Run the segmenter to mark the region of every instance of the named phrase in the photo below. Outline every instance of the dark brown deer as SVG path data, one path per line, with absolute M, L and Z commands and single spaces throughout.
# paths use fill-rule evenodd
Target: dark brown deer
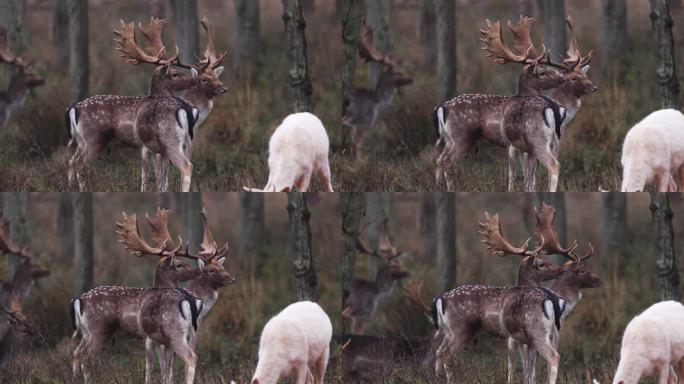
M 564 62 L 560 64 L 549 63 L 561 71 L 563 75 L 563 83 L 551 91 L 549 96 L 521 97 L 518 102 L 507 104 L 501 124 L 501 128 L 509 149 L 509 190 L 512 190 L 516 169 L 516 162 L 520 161 L 523 165 L 524 191 L 531 192 L 535 190 L 535 177 L 537 164 L 541 163 L 547 170 L 549 174 L 548 190 L 554 193 L 557 189 L 560 170 L 558 158 L 560 151 L 560 142 L 566 128 L 581 107 L 581 97 L 596 92 L 598 88 L 587 76 L 592 57 L 592 51 L 584 57 L 581 53 L 574 31 L 574 20 L 571 14 L 565 19 L 569 30 L 569 47 Z
M 370 250 L 361 240 L 357 238 L 357 249 L 362 253 L 375 257 L 380 258 L 383 262 L 378 271 L 374 281 L 356 278 L 351 279 L 343 296 L 345 307 L 342 313 L 343 317 L 351 319 L 352 323 L 351 329 L 353 334 L 362 334 L 365 323 L 369 321 L 380 307 L 391 297 L 395 282 L 410 276 L 409 272 L 401 263 L 399 258 L 402 254 L 391 243 L 387 231 L 387 223 L 384 223 L 378 247 L 375 251 Z
M 442 342 L 436 353 L 435 369 L 438 374 L 444 371 L 449 379 L 451 373 L 448 367 L 448 361 L 475 337 L 478 331 L 501 337 L 505 336 L 500 326 L 499 317 L 502 300 L 511 288 L 485 285 L 464 285 L 442 294 L 433 302 L 433 316 L 437 331 L 436 337 L 443 337 Z M 513 246 L 504 236 L 501 227 L 499 215 L 490 216 L 486 214 L 486 222 L 480 224 L 480 234 L 484 237 L 483 242 L 493 254 L 502 257 L 506 255 L 517 255 L 523 257 L 518 270 L 517 287 L 540 287 L 543 282 L 558 278 L 561 272 L 558 267 L 542 257 L 546 254 L 571 252 L 576 244 L 565 250 L 558 245 L 556 237 L 552 236 L 543 228 L 538 225 L 535 235 L 540 241 L 539 247 L 533 249 L 529 247 L 529 239 L 520 247 Z
M 371 28 L 364 27 L 360 38 L 358 51 L 361 57 L 367 62 L 379 63 L 383 65 L 383 70 L 374 89 L 357 88 L 353 90 L 349 104 L 343 115 L 342 120 L 343 125 L 351 129 L 356 159 L 360 160 L 364 134 L 377 120 L 391 104 L 398 90 L 402 87 L 412 83 L 412 78 L 406 74 L 399 68 L 400 64 L 394 61 L 388 56 L 384 56 L 373 47 L 373 32 Z
M 142 288 L 118 286 L 100 286 L 82 294 L 71 301 L 71 311 L 75 337 L 80 334 L 81 339 L 74 353 L 73 370 L 75 376 L 81 372 L 88 381 L 87 362 L 96 353 L 118 332 L 129 336 L 138 337 L 143 336 L 138 327 L 137 316 L 139 301 L 146 289 Z M 138 225 L 136 215 L 123 215 L 123 221 L 117 224 L 117 230 L 126 249 L 134 249 L 134 256 L 150 255 L 159 257 L 154 278 L 154 288 L 177 288 L 181 282 L 190 280 L 199 276 L 199 269 L 183 262 L 180 257 L 195 258 L 186 251 L 182 251 L 182 239 L 177 245 L 173 244 L 167 228 L 170 211 L 158 209 L 154 218 L 146 217 L 152 232 L 152 246 L 139 236 Z
M 534 363 L 538 352 L 547 361 L 549 368 L 549 384 L 555 384 L 560 360 L 558 349 L 560 340 L 559 333 L 564 320 L 582 298 L 581 289 L 602 287 L 603 282 L 583 263 L 593 255 L 594 250 L 590 242 L 588 251 L 583 257 L 574 254 L 575 244 L 566 252 L 554 252 L 563 256 L 569 260 L 562 266 L 560 275 L 553 283 L 549 289 L 536 289 L 522 288 L 508 291 L 501 305 L 501 326 L 507 337 L 509 353 L 508 382 L 512 380 L 514 350 L 518 350 L 522 358 L 524 382 L 528 384 L 534 383 L 535 372 Z M 542 228 L 542 233 L 557 243 L 557 237 L 553 228 L 555 209 L 547 204 L 543 204 L 541 210 L 536 213 L 538 226 Z
M 502 147 L 506 147 L 506 141 L 502 135 L 500 126 L 505 106 L 513 100 L 512 96 L 477 94 L 465 94 L 443 103 L 436 107 L 434 113 L 435 127 L 439 137 L 438 145 L 444 142 L 444 147 L 437 161 L 436 182 L 446 181 L 448 189 L 453 190 L 453 181 L 448 177 L 448 173 L 457 161 L 474 148 L 479 141 Z M 514 63 L 523 65 L 519 76 L 516 96 L 527 95 L 539 95 L 562 84 L 564 78 L 552 66 L 545 48 L 540 55 L 532 43 L 531 30 L 535 19 L 522 16 L 515 27 L 509 22 L 508 26 L 513 35 L 515 43 L 512 49 L 505 43 L 500 22 L 491 23 L 487 19 L 487 27 L 480 31 L 484 45 L 483 50 L 499 64 Z
M 42 77 L 32 72 L 30 63 L 26 62 L 23 58 L 17 56 L 12 53 L 8 45 L 7 32 L 4 28 L 0 27 L 0 63 L 5 63 L 14 67 L 8 88 L 4 91 L 0 91 L 0 128 L 5 127 L 13 113 L 23 105 L 28 94 L 31 89 L 43 85 L 45 81 Z

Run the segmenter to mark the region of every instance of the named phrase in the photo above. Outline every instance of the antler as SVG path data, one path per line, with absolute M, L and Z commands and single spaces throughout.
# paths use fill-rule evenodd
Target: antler
M 155 55 L 161 52 L 165 52 L 165 48 L 162 39 L 162 32 L 166 22 L 165 20 L 153 17 L 151 17 L 146 28 L 139 22 L 138 27 L 145 38 L 146 42 L 145 51 L 151 55 Z
M 3 215 L 0 213 L 0 252 L 14 254 L 24 258 L 32 258 L 33 254 L 26 249 L 16 244 L 12 241 L 10 237 L 9 222 L 1 216 Z
M 568 49 L 564 60 L 564 64 L 570 68 L 583 67 L 587 65 L 591 62 L 592 58 L 593 51 L 590 51 L 587 56 L 582 56 L 576 37 L 574 29 L 574 15 L 569 12 L 566 18 L 566 23 L 569 29 L 569 40 Z
M 424 281 L 420 281 L 414 284 L 413 284 L 408 287 L 402 287 L 403 292 L 404 296 L 419 307 L 424 311 L 428 313 L 432 313 L 432 308 L 426 304 L 423 300 L 421 292 L 424 285 Z
M 521 15 L 519 21 L 514 27 L 510 21 L 508 23 L 508 27 L 514 37 L 515 44 L 514 45 L 514 49 L 519 52 L 529 52 L 531 56 L 537 56 L 537 52 L 532 41 L 531 34 L 531 30 L 536 20 L 526 16 Z M 544 46 L 544 52 L 547 50 Z
M 536 233 L 545 239 L 544 250 L 549 254 L 559 254 L 574 261 L 575 257 L 572 253 L 578 246 L 577 241 L 573 241 L 568 248 L 563 248 L 560 244 L 557 234 L 554 228 L 555 212 L 555 208 L 547 203 L 543 203 L 539 212 L 535 209 L 535 213 L 537 220 L 537 224 Z
M 142 63 L 157 65 L 162 65 L 177 64 L 179 52 L 176 46 L 176 54 L 171 58 L 166 58 L 165 48 L 161 42 L 161 36 L 157 39 L 157 33 L 161 34 L 161 29 L 163 26 L 163 21 L 157 21 L 151 20 L 147 30 L 143 32 L 148 40 L 148 48 L 160 48 L 158 52 L 152 54 L 148 54 L 138 45 L 135 33 L 135 26 L 133 22 L 127 23 L 121 20 L 122 27 L 121 30 L 114 30 L 115 40 L 117 44 L 116 49 L 121 52 L 121 56 L 125 61 L 134 65 L 138 65 Z
M 200 245 L 200 249 L 199 256 L 200 257 L 206 260 L 210 260 L 214 258 L 219 258 L 227 254 L 229 246 L 227 241 L 223 246 L 219 248 L 217 243 L 214 239 L 214 237 L 209 228 L 207 220 L 206 211 L 206 206 L 201 213 L 201 217 L 203 222 L 204 228 L 203 240 Z
M 396 65 L 389 57 L 382 54 L 375 49 L 373 39 L 373 29 L 369 27 L 364 25 L 360 38 L 359 44 L 358 48 L 359 54 L 366 62 L 374 62 L 389 66 L 394 66 Z
M 534 51 L 531 41 L 522 54 L 515 54 L 506 44 L 504 40 L 500 21 L 493 23 L 486 19 L 487 28 L 480 30 L 481 36 L 481 40 L 484 44 L 482 50 L 485 51 L 485 55 L 492 58 L 499 64 L 505 64 L 508 62 L 536 65 L 544 55 L 536 58 L 532 58 Z M 521 47 L 527 44 L 524 40 L 524 31 L 526 22 L 518 25 L 519 31 L 523 39 L 518 42 Z
M 479 233 L 484 237 L 481 242 L 485 244 L 486 248 L 495 255 L 502 257 L 508 254 L 526 256 L 535 256 L 543 249 L 545 242 L 544 238 L 540 233 L 538 236 L 540 243 L 538 248 L 530 250 L 528 247 L 531 239 L 529 239 L 520 247 L 513 246 L 504 236 L 501 227 L 499 213 L 492 216 L 485 212 L 486 222 L 482 222 L 478 223 L 480 229 Z
M 199 63 L 202 69 L 209 67 L 213 69 L 220 65 L 222 60 L 224 59 L 228 52 L 226 51 L 219 55 L 216 51 L 214 46 L 212 34 L 213 34 L 213 27 L 211 22 L 207 14 L 205 13 L 200 22 L 207 35 L 207 44 L 204 53 L 204 57 Z
M 25 69 L 31 65 L 23 60 L 25 59 L 15 55 L 11 50 L 9 46 L 7 30 L 0 26 L 0 63 L 4 62 L 5 63 L 24 69 Z
M 175 248 L 168 227 L 168 222 L 171 211 L 167 209 L 162 209 L 158 206 L 155 216 L 151 217 L 146 213 L 146 218 L 151 228 L 152 233 L 152 237 L 151 241 L 154 247 L 164 247 L 164 249 L 168 251 Z

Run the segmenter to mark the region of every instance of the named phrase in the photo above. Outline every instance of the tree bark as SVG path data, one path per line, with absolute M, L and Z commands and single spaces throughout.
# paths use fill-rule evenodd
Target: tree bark
M 73 218 L 73 198 L 71 193 L 63 192 L 58 195 L 58 203 L 57 216 L 55 221 L 57 234 L 59 239 L 59 261 L 66 262 L 72 258 L 74 253 L 74 241 Z
M 74 241 L 74 265 L 75 277 L 74 296 L 77 296 L 93 287 L 93 272 L 94 268 L 93 249 L 93 214 L 92 193 L 73 193 L 73 219 Z
M 4 27 L 7 30 L 9 46 L 12 51 L 16 54 L 22 53 L 23 49 L 23 33 L 22 29 L 23 9 L 23 0 L 4 0 L 0 2 L 0 26 Z M 5 77 L 8 83 L 15 69 L 10 66 L 5 66 Z
M 181 60 L 185 63 L 193 63 L 199 55 L 200 51 L 199 46 L 199 24 L 197 0 L 171 0 L 171 5 L 173 13 L 174 23 L 177 27 L 180 56 Z
M 69 15 L 67 3 L 67 0 L 56 0 L 53 2 L 52 27 L 52 43 L 54 55 L 54 65 L 58 72 L 64 74 L 67 72 L 69 65 Z
M 235 30 L 234 58 L 236 67 L 242 74 L 248 69 L 253 69 L 258 55 L 260 51 L 260 10 L 259 1 L 249 0 L 235 0 L 234 4 L 235 12 L 234 26 Z
M 603 193 L 602 198 L 601 235 L 601 259 L 604 270 L 609 271 L 613 271 L 622 265 L 624 261 L 610 255 L 620 255 L 625 248 L 624 245 L 628 238 L 627 213 L 627 196 L 623 193 Z
M 391 0 L 375 0 L 366 2 L 366 24 L 373 29 L 373 40 L 374 46 L 381 54 L 388 54 L 392 47 L 390 28 L 391 8 Z M 374 87 L 377 83 L 379 78 L 384 68 L 382 64 L 376 63 L 371 63 L 370 67 L 370 78 Z
M 679 109 L 679 96 L 680 88 L 678 77 L 676 64 L 673 31 L 673 20 L 670 13 L 670 0 L 650 0 L 651 8 L 651 17 L 654 41 L 656 49 L 657 65 L 657 75 L 662 109 L 672 108 Z
M 601 44 L 602 66 L 608 74 L 616 65 L 620 63 L 620 58 L 627 47 L 627 33 L 628 29 L 627 22 L 627 0 L 602 0 Z
M 438 104 L 450 98 L 455 94 L 457 86 L 456 81 L 456 25 L 455 0 L 433 0 L 437 17 L 436 27 L 437 43 L 437 79 L 438 83 L 437 92 Z
M 552 55 L 552 59 L 556 61 L 562 61 L 566 52 L 566 25 L 565 20 L 566 16 L 565 5 L 565 0 L 539 0 L 539 4 L 544 24 L 545 40 Z
M 294 101 L 294 112 L 313 112 L 312 99 L 312 87 L 310 79 L 307 56 L 307 45 L 305 33 L 306 23 L 303 15 L 302 0 L 282 0 L 283 6 L 283 18 L 288 45 L 289 69 L 290 88 Z
M 238 235 L 240 240 L 238 252 L 239 256 L 240 264 L 243 265 L 247 258 L 251 258 L 255 257 L 263 241 L 264 225 L 264 218 L 265 216 L 263 195 L 258 193 L 239 192 L 238 220 L 239 224 L 238 229 Z
M 520 210 L 522 219 L 526 232 L 527 233 L 532 234 L 535 229 L 535 222 L 533 210 L 534 201 L 532 194 L 528 193 L 517 193 L 518 199 L 518 206 Z
M 12 192 L 5 192 L 3 202 L 3 211 L 9 223 L 10 240 L 16 244 L 22 246 L 26 245 L 29 237 L 27 225 L 28 197 L 28 193 Z M 7 262 L 8 268 L 8 276 L 13 276 L 18 262 L 18 257 L 15 255 L 8 254 Z
M 354 81 L 356 66 L 358 45 L 361 26 L 363 25 L 365 15 L 363 5 L 363 0 L 341 0 L 342 35 L 343 47 L 342 91 L 342 112 L 346 111 L 350 101 Z
M 292 256 L 298 294 L 297 298 L 300 302 L 306 300 L 313 301 L 317 301 L 316 287 L 317 285 L 317 277 L 315 272 L 312 248 L 311 232 L 309 223 L 310 217 L 310 213 L 306 194 L 299 192 L 288 192 L 288 204 L 287 208 L 289 216 L 290 238 L 292 245 Z
M 421 57 L 423 67 L 432 70 L 437 59 L 436 21 L 436 15 L 433 0 L 421 0 L 420 17 L 420 41 L 422 53 Z
M 421 194 L 420 219 L 420 232 L 422 243 L 422 249 L 423 257 L 430 257 L 436 254 L 436 238 L 435 234 L 436 220 L 436 209 L 435 194 L 431 192 L 425 192 Z
M 455 194 L 446 192 L 441 192 L 436 194 L 436 226 L 437 248 L 437 265 L 438 275 L 437 286 L 438 292 L 444 292 L 453 288 L 456 282 L 456 245 L 455 241 L 456 235 L 456 226 L 455 217 L 456 211 Z
M 651 209 L 653 221 L 653 234 L 655 245 L 656 254 L 658 258 L 657 263 L 657 270 L 660 278 L 661 294 L 661 300 L 680 300 L 679 287 L 680 281 L 676 257 L 674 239 L 674 233 L 672 223 L 673 213 L 671 208 L 669 195 L 665 193 L 651 193 Z
M 178 193 L 178 199 L 179 211 L 181 212 L 182 222 L 182 238 L 196 249 L 199 244 L 201 244 L 203 237 L 203 225 L 201 217 L 201 214 L 203 206 L 202 193 L 198 192 L 191 192 L 189 193 Z
M 71 90 L 71 99 L 73 103 L 84 99 L 88 96 L 89 90 L 89 44 L 88 5 L 87 0 L 68 0 L 69 12 L 69 47 Z
M 366 213 L 368 225 L 368 247 L 372 250 L 377 250 L 383 229 L 389 230 L 388 225 L 389 220 L 390 204 L 391 195 L 388 193 L 373 192 L 371 193 L 366 193 Z M 374 279 L 383 261 L 376 257 L 369 257 L 369 269 L 371 279 Z
M 360 228 L 360 224 L 364 214 L 364 193 L 352 192 L 354 193 L 342 193 L 340 197 L 341 201 L 342 213 L 343 251 L 342 262 L 340 266 L 341 293 L 344 299 L 349 282 L 353 276 L 356 254 L 356 241 L 359 235 Z M 345 322 L 341 321 L 342 334 L 346 334 Z M 345 303 L 343 299 L 341 305 L 343 311 Z

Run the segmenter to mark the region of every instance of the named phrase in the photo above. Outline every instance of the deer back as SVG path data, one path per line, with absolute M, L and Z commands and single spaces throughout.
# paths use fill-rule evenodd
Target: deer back
M 171 289 L 161 288 L 153 288 L 145 291 L 140 299 L 140 305 L 137 317 L 139 327 L 143 334 L 158 343 L 169 346 L 172 339 L 185 340 L 192 337 L 198 328 L 198 321 L 203 302 L 182 288 Z
M 140 143 L 156 153 L 164 153 L 181 148 L 185 151 L 190 145 L 194 137 L 195 124 L 200 112 L 179 97 L 145 97 L 137 106 L 135 120 L 135 134 Z

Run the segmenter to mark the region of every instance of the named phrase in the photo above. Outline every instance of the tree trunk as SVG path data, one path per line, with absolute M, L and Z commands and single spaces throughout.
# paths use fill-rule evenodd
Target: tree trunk
M 621 255 L 625 248 L 625 243 L 628 239 L 627 212 L 627 196 L 623 193 L 603 193 L 602 198 L 601 235 L 601 252 L 600 252 L 603 268 L 607 271 L 615 271 L 627 260 L 622 260 L 615 257 L 611 257 L 611 255 Z
M 235 0 L 234 4 L 235 12 L 234 27 L 235 31 L 234 54 L 235 65 L 242 74 L 245 70 L 253 68 L 260 49 L 260 10 L 259 1 L 249 0 Z
M 341 7 L 342 27 L 343 55 L 342 84 L 342 112 L 346 111 L 350 101 L 354 81 L 356 66 L 358 45 L 361 27 L 364 22 L 364 15 L 363 0 L 340 0 Z
M 184 241 L 189 242 L 190 246 L 195 248 L 202 242 L 203 236 L 203 225 L 201 217 L 202 207 L 203 209 L 202 193 L 198 192 L 192 192 L 190 193 L 178 193 L 178 199 L 179 211 L 181 212 L 182 222 L 182 237 Z
M 456 226 L 455 217 L 456 211 L 455 194 L 446 192 L 436 193 L 436 221 L 437 255 L 437 269 L 438 273 L 437 282 L 437 288 L 438 292 L 444 292 L 453 288 L 456 282 Z
M 52 33 L 52 43 L 54 55 L 54 65 L 58 72 L 64 74 L 67 72 L 69 65 L 69 15 L 67 3 L 67 0 L 55 0 L 53 4 Z
M 437 17 L 436 27 L 437 43 L 437 81 L 438 83 L 437 92 L 438 103 L 445 101 L 454 96 L 457 87 L 456 80 L 456 25 L 455 0 L 433 0 Z
M 654 40 L 658 65 L 657 70 L 657 75 L 659 87 L 659 93 L 661 101 L 661 108 L 665 109 L 670 108 L 679 109 L 679 94 L 680 90 L 675 59 L 675 53 L 673 33 L 673 22 L 669 8 L 670 0 L 650 0 L 651 8 L 651 17 Z
M 239 247 L 238 251 L 240 263 L 242 266 L 247 259 L 255 257 L 263 242 L 264 224 L 264 219 L 265 215 L 264 208 L 264 199 L 262 194 L 257 193 L 239 192 L 238 221 L 238 227 Z
M 171 5 L 173 14 L 174 24 L 177 26 L 177 30 L 181 61 L 185 63 L 193 63 L 200 54 L 199 43 L 199 24 L 197 0 L 171 0 Z
M 673 228 L 672 223 L 673 213 L 671 208 L 669 195 L 665 193 L 651 193 L 651 207 L 653 222 L 653 233 L 657 258 L 657 270 L 660 278 L 661 294 L 661 300 L 680 300 L 679 287 L 679 274 L 677 264 L 675 249 Z
M 620 63 L 620 58 L 627 47 L 627 0 L 602 0 L 601 45 L 602 66 L 608 74 L 616 65 Z
M 165 19 L 166 17 L 166 0 L 151 0 L 150 8 L 150 12 L 151 16 L 158 18 Z
M 389 230 L 388 226 L 391 194 L 387 193 L 374 192 L 370 193 L 366 193 L 366 216 L 368 224 L 368 247 L 372 250 L 377 250 L 383 229 Z M 379 258 L 373 257 L 369 257 L 369 266 L 370 278 L 374 279 L 382 262 Z
M 71 193 L 63 192 L 58 195 L 58 204 L 56 222 L 55 220 L 57 234 L 59 239 L 59 261 L 66 262 L 72 259 L 74 252 L 74 241 L 73 218 L 73 198 Z
M 436 211 L 435 193 L 430 192 L 425 192 L 421 194 L 420 221 L 420 232 L 422 243 L 422 249 L 423 257 L 427 257 L 429 258 L 436 253 L 436 240 L 435 231 L 436 217 L 435 219 Z
M 306 23 L 303 15 L 302 0 L 282 0 L 283 6 L 283 18 L 288 45 L 288 54 L 290 67 L 289 71 L 290 85 L 291 91 L 294 101 L 294 112 L 313 112 L 312 99 L 312 88 L 309 71 L 307 57 L 307 45 L 305 33 Z
M 434 67 L 437 57 L 436 24 L 436 15 L 433 0 L 421 0 L 420 17 L 420 41 L 422 52 L 421 58 L 423 66 L 431 71 Z
M 29 237 L 27 225 L 28 193 L 12 192 L 5 192 L 3 202 L 3 211 L 9 223 L 10 240 L 16 244 L 22 246 L 26 245 Z M 8 276 L 12 276 L 16 268 L 18 261 L 17 255 L 8 255 L 7 261 L 8 269 Z
M 565 0 L 539 0 L 539 5 L 544 23 L 545 39 L 554 61 L 562 61 L 566 52 L 566 25 L 565 20 L 566 16 L 565 5 Z
M 22 22 L 23 16 L 23 0 L 2 0 L 0 3 L 0 25 L 6 29 L 8 34 L 9 48 L 16 54 L 20 54 L 23 50 Z M 6 66 L 5 75 L 7 83 L 15 70 L 10 66 Z
M 528 193 L 517 193 L 518 199 L 518 206 L 520 210 L 522 219 L 526 232 L 527 233 L 532 234 L 535 229 L 535 223 L 533 207 L 534 203 L 532 194 Z
M 76 102 L 85 99 L 89 92 L 89 46 L 88 5 L 87 0 L 68 0 L 69 14 L 69 46 L 71 90 L 71 101 Z
M 299 192 L 290 192 L 288 195 L 288 204 L 287 208 L 289 216 L 290 238 L 292 245 L 292 255 L 298 295 L 298 300 L 301 301 L 307 300 L 312 301 L 317 301 L 316 287 L 317 283 L 317 277 L 315 271 L 312 250 L 311 232 L 309 223 L 310 217 L 310 213 L 306 194 Z
M 392 47 L 390 28 L 391 8 L 391 0 L 375 0 L 366 2 L 366 24 L 373 29 L 373 40 L 374 46 L 381 54 L 388 54 Z M 382 64 L 376 63 L 370 64 L 370 80 L 374 87 L 377 83 L 380 76 L 384 68 Z
M 342 262 L 340 266 L 340 274 L 342 298 L 342 310 L 344 310 L 344 300 L 345 299 L 349 281 L 353 276 L 356 254 L 356 241 L 359 235 L 360 228 L 360 224 L 364 214 L 364 193 L 352 192 L 354 193 L 342 193 L 340 197 L 341 201 L 342 214 L 343 248 L 343 253 Z M 345 322 L 341 321 L 342 334 L 346 334 Z
M 74 296 L 77 296 L 93 287 L 93 272 L 94 268 L 93 247 L 93 212 L 92 193 L 73 193 L 73 220 L 74 242 L 74 270 L 75 274 L 74 279 Z

